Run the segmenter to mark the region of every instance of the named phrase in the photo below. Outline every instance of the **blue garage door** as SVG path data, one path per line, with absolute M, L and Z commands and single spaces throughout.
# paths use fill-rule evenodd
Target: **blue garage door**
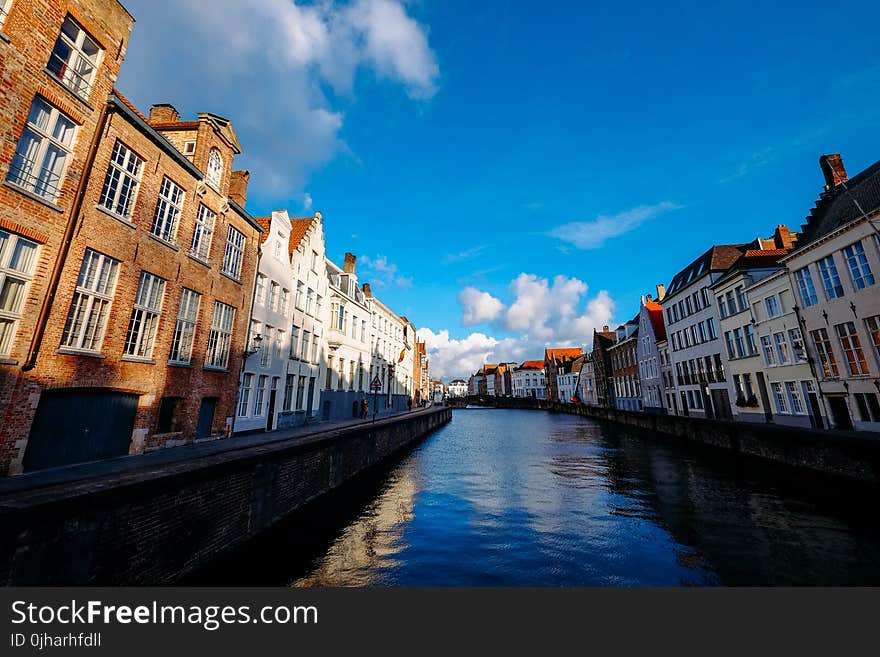
M 49 390 L 42 393 L 27 445 L 23 464 L 25 472 L 75 463 L 105 459 L 128 454 L 137 410 L 138 395 L 107 390 Z

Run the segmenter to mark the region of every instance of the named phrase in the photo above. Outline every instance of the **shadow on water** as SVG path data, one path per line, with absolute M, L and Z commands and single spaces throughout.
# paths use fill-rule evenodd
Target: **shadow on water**
M 880 522 L 878 489 L 734 454 L 678 439 L 599 423 L 579 417 L 526 411 L 468 410 L 455 413 L 451 423 L 389 464 L 371 470 L 282 521 L 276 528 L 181 582 L 192 585 L 531 585 L 535 586 L 750 585 L 880 585 Z
M 389 461 L 371 468 L 288 516 L 272 528 L 205 567 L 193 572 L 178 583 L 184 586 L 282 586 L 303 581 L 315 568 L 317 563 L 340 538 L 345 529 L 372 511 L 381 495 L 395 484 L 397 470 L 411 455 L 424 447 L 422 443 L 402 450 Z

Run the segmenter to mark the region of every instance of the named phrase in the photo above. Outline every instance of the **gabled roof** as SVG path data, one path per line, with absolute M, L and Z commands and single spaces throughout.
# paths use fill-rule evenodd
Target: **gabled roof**
M 518 369 L 532 369 L 543 370 L 546 361 L 538 360 L 529 360 L 523 362 Z
M 717 245 L 713 246 L 682 270 L 674 276 L 670 284 L 667 288 L 667 297 L 674 295 L 694 281 L 711 272 L 725 271 L 732 266 L 745 250 L 746 244 L 729 244 L 727 245 Z
M 837 184 L 829 190 L 821 194 L 810 214 L 806 218 L 806 224 L 802 225 L 803 236 L 798 246 L 803 246 L 825 235 L 862 216 L 863 212 L 869 215 L 880 209 L 880 160 L 847 181 Z
M 662 307 L 656 301 L 647 301 L 644 305 L 650 319 L 654 334 L 655 341 L 658 342 L 666 339 L 666 329 L 663 317 Z
M 561 361 L 572 360 L 583 354 L 582 348 L 578 347 L 576 348 L 549 348 L 545 349 L 545 362 L 550 361 Z
M 315 219 L 314 216 L 310 218 L 290 218 L 291 227 L 291 231 L 289 239 L 289 254 L 292 256 L 299 246 Z
M 267 216 L 263 217 L 254 217 L 255 221 L 263 228 L 263 232 L 261 236 L 261 243 L 265 243 L 269 236 L 270 229 L 271 223 L 271 216 Z

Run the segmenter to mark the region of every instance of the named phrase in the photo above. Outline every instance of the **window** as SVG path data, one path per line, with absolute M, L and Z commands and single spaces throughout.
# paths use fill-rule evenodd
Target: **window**
M 25 300 L 27 287 L 33 275 L 36 262 L 37 244 L 16 235 L 0 230 L 0 355 L 6 355 L 10 353 L 18 322 L 22 315 L 22 308 Z
M 297 284 L 294 304 L 296 309 L 302 310 L 304 309 L 303 302 L 303 296 L 304 284 L 300 281 L 298 281 Z
M 209 367 L 225 369 L 228 363 L 235 309 L 231 306 L 215 300 L 214 310 L 207 348 L 205 364 Z
M 187 288 L 183 288 L 180 301 L 177 320 L 174 332 L 169 360 L 176 363 L 187 363 L 191 361 L 195 332 L 201 298 L 200 294 Z
M 789 347 L 784 333 L 778 332 L 773 335 L 779 359 L 779 363 L 783 365 L 790 363 L 790 356 Z
M 748 307 L 745 295 L 743 286 L 737 286 L 734 291 L 737 300 L 738 310 L 740 312 L 744 312 Z
M 801 332 L 799 328 L 793 328 L 788 331 L 788 334 L 792 349 L 793 355 L 794 362 L 807 362 L 807 356 Z
M 355 370 L 356 364 L 354 360 L 349 361 L 350 368 L 349 366 L 349 390 L 354 390 L 355 376 Z
M 305 410 L 304 399 L 305 377 L 300 377 L 297 385 L 296 400 L 296 406 L 298 410 Z
M 291 340 L 289 350 L 289 357 L 292 359 L 297 359 L 298 355 L 299 339 L 299 327 L 295 325 L 291 325 Z
M 265 305 L 266 281 L 266 277 L 262 274 L 258 274 L 256 281 L 255 298 L 255 302 L 260 305 Z
M 772 294 L 772 296 L 765 298 L 765 306 L 767 313 L 768 318 L 772 318 L 776 317 L 780 315 L 778 300 L 776 296 Z
M 792 413 L 798 415 L 802 415 L 806 414 L 806 410 L 800 390 L 799 390 L 796 382 L 785 382 L 785 386 Z
M 321 316 L 322 304 L 322 299 L 321 295 L 316 295 L 315 313 L 315 317 L 320 320 Z
M 775 366 L 777 363 L 777 358 L 771 340 L 769 336 L 764 336 L 760 337 L 765 363 L 768 366 Z
M 281 303 L 279 311 L 282 314 L 286 314 L 289 306 L 290 297 L 290 293 L 288 289 L 283 289 L 281 295 Z
M 839 374 L 838 367 L 836 361 L 826 329 L 822 328 L 817 330 L 811 331 L 811 336 L 813 340 L 825 378 L 836 378 Z
M 264 415 L 265 410 L 266 390 L 269 376 L 265 375 L 260 375 L 257 380 L 257 384 L 254 405 L 254 411 L 253 413 L 254 417 L 260 417 Z
M 756 343 L 754 327 L 750 324 L 747 324 L 744 328 L 744 332 L 746 340 L 747 353 L 752 356 L 756 355 L 758 351 Z
M 786 397 L 781 383 L 777 382 L 773 382 L 771 385 L 777 410 L 778 413 L 787 414 L 788 410 L 786 401 Z
M 735 359 L 737 356 L 735 346 L 735 341 L 733 331 L 729 331 L 725 332 L 725 336 L 728 355 L 730 359 Z
M 196 219 L 190 251 L 191 255 L 201 261 L 207 261 L 209 256 L 214 228 L 216 219 L 216 214 L 205 206 L 200 204 Z
M 829 300 L 843 296 L 843 290 L 837 269 L 832 255 L 830 255 L 818 262 L 824 288 L 827 296 Z
M 876 393 L 856 393 L 854 396 L 860 415 L 861 420 L 867 422 L 880 422 L 880 404 L 878 404 L 878 399 Z
M 720 315 L 722 319 L 726 318 L 728 316 L 728 312 L 727 303 L 725 298 L 723 295 L 717 298 Z
M 302 360 L 307 361 L 309 360 L 309 343 L 311 335 L 309 331 L 304 331 L 303 334 L 302 346 L 301 357 Z
M 130 221 L 133 212 L 134 204 L 139 187 L 144 162 L 126 146 L 122 142 L 117 140 L 115 144 L 105 179 L 100 199 L 99 205 L 111 212 Z
M 293 394 L 297 376 L 291 374 L 287 374 L 286 377 L 282 410 L 287 411 L 293 410 L 292 403 L 293 405 Z
M 282 245 L 280 240 L 275 240 L 274 245 L 274 256 L 276 259 L 281 260 L 281 247 Z
M 96 351 L 100 349 L 118 275 L 119 261 L 87 248 L 83 261 L 62 338 L 61 347 Z
M 162 182 L 151 230 L 152 234 L 168 242 L 174 242 L 176 238 L 178 223 L 185 195 L 183 189 L 166 177 Z
M 858 242 L 843 249 L 843 252 L 852 278 L 853 284 L 856 290 L 861 290 L 874 284 L 875 280 L 866 257 L 865 251 L 861 242 Z
M 865 321 L 866 327 L 871 338 L 871 341 L 875 351 L 875 353 L 880 359 L 880 316 L 874 316 L 866 319 Z
M 739 328 L 734 330 L 734 336 L 736 341 L 737 349 L 737 355 L 741 358 L 749 354 L 746 349 L 745 340 L 743 334 L 743 330 Z
M 74 123 L 68 117 L 39 97 L 35 97 L 29 112 L 26 125 L 18 142 L 15 154 L 10 165 L 7 180 L 20 187 L 53 202 L 57 200 L 60 192 L 66 161 L 71 152 L 76 130 Z
M 270 309 L 275 310 L 277 303 L 279 294 L 280 286 L 276 282 L 272 281 L 270 285 L 269 291 L 268 306 Z
M 247 417 L 249 409 L 250 397 L 253 386 L 254 374 L 248 373 L 243 374 L 241 389 L 239 397 L 238 414 L 239 417 Z
M 79 96 L 86 99 L 91 88 L 101 51 L 99 47 L 69 15 L 62 25 L 61 31 L 52 51 L 47 67 L 61 82 Z
M 180 397 L 163 397 L 160 402 L 156 431 L 157 434 L 171 433 L 174 429 L 174 418 L 176 410 Z
M 227 239 L 223 263 L 221 271 L 236 279 L 240 277 L 241 266 L 244 248 L 245 240 L 244 234 L 231 226 L 228 227 Z
M 314 291 L 309 287 L 306 294 L 306 308 L 305 312 L 310 315 L 314 315 Z
M 266 368 L 271 366 L 273 351 L 274 328 L 264 324 L 261 347 L 262 345 L 260 361 L 262 367 Z
M 184 144 L 183 154 L 189 156 L 194 156 L 196 149 L 196 140 L 188 140 Z
M 6 18 L 8 14 L 11 3 L 12 0 L 0 0 L 0 29 L 4 25 Z
M 319 338 L 317 334 L 312 335 L 312 345 L 311 362 L 317 364 L 318 362 L 318 346 Z
M 859 376 L 868 374 L 868 369 L 858 336 L 853 322 L 846 322 L 835 326 L 835 328 L 844 354 L 846 358 L 850 374 L 854 376 Z
M 714 320 L 713 318 L 707 318 L 706 323 L 707 330 L 710 340 L 715 340 L 717 337 Z
M 219 192 L 219 188 L 223 172 L 223 161 L 218 148 L 212 148 L 210 152 L 205 177 L 205 182 Z
M 124 355 L 140 358 L 151 358 L 156 332 L 164 296 L 165 280 L 143 270 L 140 276 L 138 288 L 135 299 L 124 348 Z
M 808 307 L 818 304 L 818 299 L 810 272 L 808 268 L 804 268 L 795 272 L 795 276 L 801 296 L 804 307 Z

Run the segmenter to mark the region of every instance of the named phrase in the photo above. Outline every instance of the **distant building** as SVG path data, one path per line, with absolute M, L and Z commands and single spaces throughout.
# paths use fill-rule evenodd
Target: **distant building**
M 469 389 L 468 382 L 461 379 L 455 379 L 450 382 L 448 386 L 448 393 L 450 397 L 464 397 L 469 394 L 468 387 Z
M 598 406 L 598 399 L 596 387 L 596 379 L 592 353 L 585 355 L 581 368 L 578 380 L 578 396 L 583 404 L 591 406 Z
M 642 300 L 639 317 L 639 333 L 637 354 L 642 407 L 646 412 L 667 413 L 666 389 L 663 377 L 661 355 L 658 343 L 665 344 L 666 334 L 662 306 L 649 295 Z M 661 301 L 665 293 L 663 285 L 657 285 L 657 299 Z
M 540 399 L 546 399 L 546 380 L 543 360 L 529 360 L 524 362 L 514 369 L 511 375 L 513 392 L 513 397 Z
M 612 372 L 611 377 L 611 387 L 614 392 L 614 408 L 621 410 L 637 411 L 642 409 L 638 362 L 639 316 L 618 327 L 615 344 L 608 348 L 608 353 L 611 363 Z
M 551 401 L 566 401 L 560 398 L 557 378 L 561 375 L 570 372 L 570 365 L 566 368 L 566 363 L 574 360 L 583 354 L 583 349 L 579 347 L 575 348 L 545 348 L 544 366 L 547 382 L 547 399 Z
M 563 363 L 561 367 L 561 373 L 558 377 L 557 382 L 559 393 L 559 401 L 568 404 L 575 403 L 579 404 L 581 400 L 578 394 L 578 383 L 584 359 L 584 354 L 572 360 L 568 360 Z
M 617 331 L 611 331 L 608 326 L 604 326 L 602 332 L 594 330 L 592 350 L 593 376 L 595 380 L 596 401 L 598 406 L 614 408 L 614 388 L 612 382 L 612 365 L 609 350 L 617 340 Z

